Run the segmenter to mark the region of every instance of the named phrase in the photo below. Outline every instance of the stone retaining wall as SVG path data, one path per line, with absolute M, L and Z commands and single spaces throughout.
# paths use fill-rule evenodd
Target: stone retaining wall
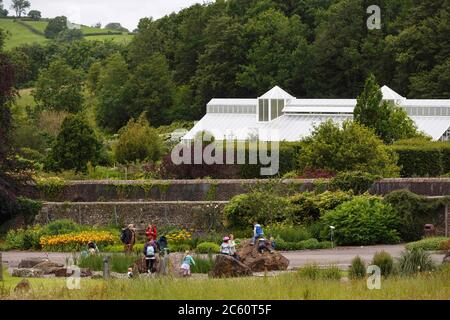
M 124 225 L 131 223 L 136 224 L 153 222 L 160 226 L 173 226 L 189 228 L 206 228 L 217 219 L 221 221 L 223 210 L 226 202 L 158 202 L 109 202 L 67 203 L 45 203 L 39 214 L 35 218 L 34 224 L 44 224 L 59 219 L 70 219 L 80 224 L 93 226 Z
M 138 201 L 227 201 L 236 195 L 245 193 L 258 184 L 270 183 L 270 180 L 195 180 L 115 181 L 106 181 L 70 181 L 56 190 L 52 190 L 51 194 L 42 190 L 35 193 L 33 197 L 47 201 L 58 202 L 81 202 Z M 370 190 L 371 194 L 384 195 L 395 190 L 408 189 L 414 193 L 426 196 L 441 196 L 450 195 L 450 178 L 408 178 L 406 179 L 384 179 L 375 183 Z M 314 180 L 310 179 L 283 180 L 289 189 L 299 192 L 314 190 Z

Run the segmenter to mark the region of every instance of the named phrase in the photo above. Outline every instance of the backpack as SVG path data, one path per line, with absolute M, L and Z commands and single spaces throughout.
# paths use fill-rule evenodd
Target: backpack
M 256 234 L 258 235 L 262 235 L 263 233 L 262 227 L 258 224 L 257 226 L 256 224 Z
M 153 256 L 155 255 L 155 251 L 153 246 L 152 245 L 148 245 L 150 246 L 147 246 L 146 252 L 146 256 Z
M 127 237 L 126 233 L 126 229 L 123 229 L 121 232 L 120 239 L 122 243 L 126 244 Z

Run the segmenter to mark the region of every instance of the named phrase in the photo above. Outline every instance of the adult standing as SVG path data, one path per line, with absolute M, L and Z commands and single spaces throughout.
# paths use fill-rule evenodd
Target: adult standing
M 143 252 L 145 256 L 145 258 L 147 270 L 148 273 L 152 273 L 153 271 L 153 267 L 156 260 L 156 255 L 155 244 L 153 240 L 149 241 L 148 240 L 144 247 Z
M 133 250 L 134 245 L 136 241 L 136 232 L 133 224 L 129 224 L 128 227 L 124 228 L 121 235 L 121 240 L 124 244 L 124 249 L 125 253 L 131 253 Z
M 148 240 L 150 241 L 152 240 L 157 241 L 157 229 L 156 225 L 149 224 L 147 228 L 146 229 L 146 233 L 145 231 Z

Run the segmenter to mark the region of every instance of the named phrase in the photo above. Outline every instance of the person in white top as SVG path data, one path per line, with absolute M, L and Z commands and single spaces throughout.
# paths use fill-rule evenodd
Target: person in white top
M 229 242 L 230 238 L 228 237 L 224 237 L 223 239 L 223 243 L 221 244 L 220 251 L 221 254 L 232 255 L 231 252 L 231 247 Z

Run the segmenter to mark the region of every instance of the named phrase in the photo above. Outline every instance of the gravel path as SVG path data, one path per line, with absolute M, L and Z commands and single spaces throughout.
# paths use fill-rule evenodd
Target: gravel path
M 332 264 L 337 265 L 343 269 L 347 268 L 353 258 L 358 255 L 367 262 L 370 262 L 375 252 L 384 251 L 388 252 L 394 257 L 399 257 L 401 252 L 405 249 L 404 245 L 378 245 L 376 246 L 352 247 L 340 247 L 332 249 L 294 251 L 282 252 L 290 261 L 290 268 L 298 268 L 306 264 L 315 263 L 322 265 L 327 265 Z M 69 258 L 73 255 L 69 253 L 63 253 L 23 252 L 17 252 L 11 251 L 9 252 L 3 252 L 3 261 L 8 264 L 10 268 L 16 267 L 22 259 L 34 257 L 46 257 L 52 261 L 60 263 L 65 263 L 67 258 Z M 433 254 L 432 257 L 438 263 L 442 262 L 443 254 Z

